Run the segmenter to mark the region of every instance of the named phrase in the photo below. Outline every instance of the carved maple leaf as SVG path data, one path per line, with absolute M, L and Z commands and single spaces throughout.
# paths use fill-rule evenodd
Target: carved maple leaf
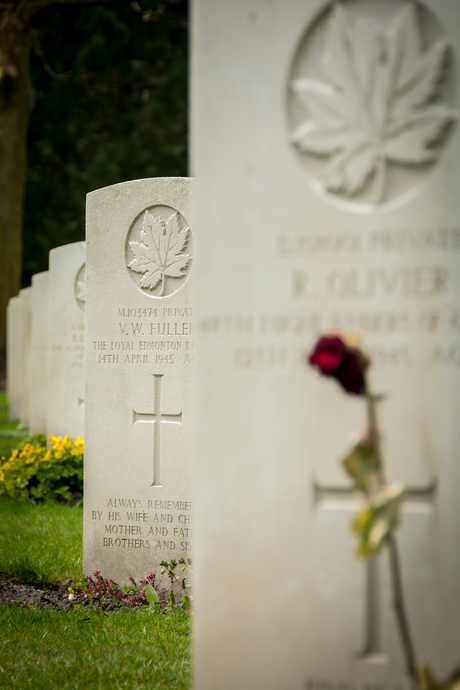
M 140 283 L 141 287 L 155 289 L 161 281 L 160 296 L 164 296 L 166 287 L 166 278 L 182 278 L 192 256 L 184 253 L 189 237 L 189 227 L 181 229 L 178 213 L 172 214 L 166 222 L 160 217 L 147 210 L 144 214 L 142 230 L 140 236 L 140 242 L 133 241 L 128 243 L 135 257 L 128 265 L 133 271 L 144 274 Z
M 351 196 L 362 189 L 371 176 L 375 175 L 376 202 L 384 199 L 386 161 L 407 166 L 417 166 L 434 161 L 440 153 L 434 147 L 448 124 L 457 118 L 457 114 L 446 105 L 432 102 L 439 91 L 442 70 L 449 45 L 448 40 L 440 40 L 424 52 L 422 44 L 415 5 L 411 2 L 400 11 L 384 31 L 376 21 L 353 15 L 338 3 L 331 14 L 329 30 L 321 58 L 322 66 L 327 82 L 306 78 L 294 80 L 291 86 L 310 116 L 292 134 L 292 142 L 303 152 L 331 159 L 324 172 L 324 186 L 330 191 Z
M 86 282 L 82 280 L 76 282 L 76 299 L 82 302 L 86 302 Z

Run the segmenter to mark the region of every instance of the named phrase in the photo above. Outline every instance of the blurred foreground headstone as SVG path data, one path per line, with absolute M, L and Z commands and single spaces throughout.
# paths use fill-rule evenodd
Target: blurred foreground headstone
M 409 688 L 392 605 L 386 553 L 370 566 L 356 558 L 349 525 L 361 502 L 353 497 L 341 465 L 350 433 L 364 431 L 365 412 L 362 400 L 345 396 L 334 381 L 323 381 L 304 361 L 318 334 L 341 330 L 359 333 L 373 360 L 373 389 L 386 396 L 380 407 L 389 480 L 401 480 L 409 489 L 398 537 L 409 618 L 417 655 L 442 678 L 460 661 L 459 445 L 460 149 L 456 119 L 460 41 L 460 4 L 455 0 L 350 0 L 344 3 L 315 0 L 194 0 L 192 28 L 193 171 L 197 181 L 193 220 L 197 228 L 198 380 L 196 479 L 197 531 L 196 547 L 195 690 L 352 690 Z

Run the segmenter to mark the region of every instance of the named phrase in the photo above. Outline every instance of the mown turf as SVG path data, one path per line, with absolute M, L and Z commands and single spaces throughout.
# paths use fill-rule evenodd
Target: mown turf
M 76 580 L 82 577 L 82 506 L 71 507 L 55 502 L 50 502 L 34 504 L 30 502 L 17 502 L 6 499 L 0 499 L 0 574 L 18 577 L 22 582 L 43 588 L 56 588 L 63 581 L 70 578 Z
M 32 688 L 36 690 L 72 689 L 79 690 L 95 689 L 160 690 L 187 690 L 190 686 L 189 630 L 189 616 L 180 611 L 172 616 L 159 613 L 150 614 L 144 611 L 123 611 L 108 614 L 78 610 L 56 612 L 0 606 L 0 688 L 5 689 Z

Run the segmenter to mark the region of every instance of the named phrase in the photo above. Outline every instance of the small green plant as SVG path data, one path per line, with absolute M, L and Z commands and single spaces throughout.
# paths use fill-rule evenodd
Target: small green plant
M 172 611 L 179 607 L 183 608 L 185 611 L 190 612 L 192 605 L 192 598 L 188 590 L 192 587 L 186 583 L 185 577 L 181 578 L 175 571 L 178 566 L 181 566 L 181 572 L 188 570 L 192 573 L 192 560 L 182 558 L 178 561 L 174 560 L 169 561 L 161 561 L 160 565 L 163 566 L 161 574 L 165 574 L 166 573 L 170 581 L 170 584 L 167 596 L 167 605 L 169 610 Z M 176 597 L 174 593 L 174 585 L 176 583 L 180 586 L 181 603 L 176 603 Z
M 146 597 L 144 592 L 140 591 L 138 586 L 132 577 L 128 578 L 132 584 L 122 587 L 112 579 L 108 579 L 103 577 L 100 570 L 96 570 L 92 576 L 85 576 L 80 580 L 68 588 L 69 593 L 72 601 L 72 595 L 85 593 L 91 604 L 98 602 L 102 604 L 109 602 L 121 604 L 128 604 L 134 607 L 145 605 Z M 146 581 L 151 585 L 155 585 L 155 575 L 151 572 Z
M 178 566 L 182 566 L 181 571 L 191 570 L 191 559 L 186 560 L 182 558 L 178 561 L 174 560 L 161 562 L 162 574 L 167 573 L 170 583 L 166 596 L 166 608 L 164 602 L 164 592 L 161 593 L 163 604 L 160 604 L 160 593 L 155 573 L 151 572 L 137 584 L 133 577 L 129 577 L 130 584 L 122 587 L 112 579 L 107 579 L 103 577 L 100 570 L 96 570 L 92 576 L 85 576 L 68 588 L 71 602 L 75 595 L 85 593 L 91 604 L 97 604 L 114 603 L 120 605 L 129 605 L 135 607 L 143 607 L 144 611 L 152 613 L 162 610 L 172 614 L 180 608 L 189 614 L 193 600 L 188 591 L 191 586 L 186 584 L 185 577 L 181 578 L 175 571 Z M 182 597 L 177 601 L 173 589 L 177 582 Z
M 0 458 L 0 496 L 18 500 L 60 499 L 66 501 L 70 501 L 75 493 L 82 493 L 83 487 L 83 465 L 84 443 L 80 437 L 74 441 L 67 436 L 63 438 L 51 435 L 49 440 L 52 448 L 46 449 L 46 438 L 42 435 L 37 435 L 23 440 L 16 448 L 8 458 L 4 457 Z
M 146 598 L 149 603 L 149 605 L 146 610 L 150 612 L 155 612 L 159 610 L 159 596 L 153 586 L 149 584 L 145 588 L 144 592 Z

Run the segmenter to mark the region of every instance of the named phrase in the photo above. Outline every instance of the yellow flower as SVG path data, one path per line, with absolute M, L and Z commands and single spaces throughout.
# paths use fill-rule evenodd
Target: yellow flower
M 56 459 L 58 459 L 62 458 L 63 453 L 60 451 L 58 451 L 54 453 Z
M 62 450 L 65 450 L 71 448 L 73 444 L 73 439 L 70 438 L 66 435 L 63 440 L 62 443 Z
M 79 436 L 75 441 L 75 445 L 76 447 L 80 447 L 80 445 L 83 449 L 84 443 L 83 439 Z

